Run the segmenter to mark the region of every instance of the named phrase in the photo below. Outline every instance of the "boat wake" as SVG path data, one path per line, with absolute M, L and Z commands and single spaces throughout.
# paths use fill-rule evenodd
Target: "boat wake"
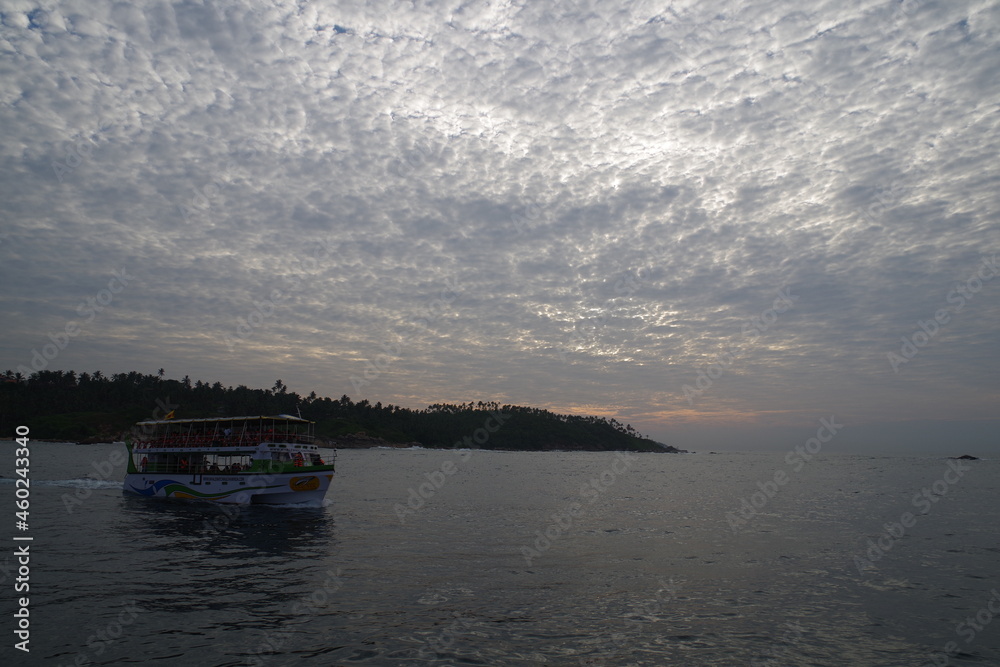
M 120 490 L 124 487 L 121 481 L 102 480 L 98 480 L 90 478 L 76 478 L 78 479 L 60 480 L 31 480 L 32 486 L 49 486 L 69 488 L 108 489 L 116 489 Z M 14 483 L 16 478 L 0 478 L 0 483 Z
M 324 508 L 333 504 L 332 500 L 325 498 L 321 500 L 313 500 L 297 503 L 271 503 L 254 505 L 255 507 L 304 509 L 313 508 Z

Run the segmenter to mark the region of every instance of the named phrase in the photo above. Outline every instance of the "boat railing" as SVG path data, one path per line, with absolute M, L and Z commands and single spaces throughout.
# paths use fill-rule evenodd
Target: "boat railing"
M 188 452 L 175 450 L 171 452 L 140 449 L 132 449 L 132 462 L 135 470 L 139 472 L 159 473 L 226 474 L 245 474 L 249 472 L 287 472 L 302 468 L 324 467 L 333 465 L 336 459 L 336 451 L 323 454 L 317 451 L 285 450 L 266 453 L 262 456 L 257 452 L 244 451 Z
M 153 438 L 141 438 L 136 441 L 136 445 L 142 448 L 197 448 L 224 447 L 228 448 L 237 447 L 256 447 L 262 442 L 273 442 L 293 444 L 314 444 L 314 436 L 298 434 L 288 435 L 282 434 L 255 433 L 249 434 L 223 436 L 201 435 L 166 435 Z
M 274 462 L 269 465 L 265 465 L 263 469 L 250 466 L 243 467 L 238 465 L 221 467 L 199 464 L 188 464 L 168 462 L 148 462 L 144 464 L 136 464 L 136 470 L 140 473 L 152 474 L 209 475 L 262 475 L 303 470 L 318 465 L 329 466 L 333 464 L 332 460 L 317 464 L 308 463 L 298 466 L 288 462 Z
M 250 467 L 228 466 L 224 468 L 219 468 L 197 464 L 190 464 L 159 462 L 151 462 L 144 464 L 137 464 L 136 468 L 140 473 L 214 475 L 242 475 L 251 474 L 257 471 L 251 471 Z

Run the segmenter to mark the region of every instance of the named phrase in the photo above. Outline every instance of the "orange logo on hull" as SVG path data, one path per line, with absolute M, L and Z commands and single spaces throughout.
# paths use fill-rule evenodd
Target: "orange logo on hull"
M 312 491 L 318 489 L 320 486 L 320 481 L 318 477 L 312 476 L 306 477 L 295 477 L 290 479 L 289 486 L 292 491 Z

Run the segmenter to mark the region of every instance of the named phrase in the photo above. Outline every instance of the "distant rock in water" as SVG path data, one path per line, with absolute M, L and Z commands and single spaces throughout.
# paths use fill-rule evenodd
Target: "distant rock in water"
M 963 456 L 953 457 L 949 457 L 950 459 L 957 460 L 979 460 L 979 458 L 971 455 L 961 455 Z

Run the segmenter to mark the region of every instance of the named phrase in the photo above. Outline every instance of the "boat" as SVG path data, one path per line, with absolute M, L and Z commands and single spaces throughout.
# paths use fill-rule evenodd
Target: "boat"
M 315 442 L 314 422 L 288 415 L 193 419 L 166 419 L 138 422 L 124 442 L 129 454 L 123 488 L 125 492 L 147 497 L 183 499 L 242 504 L 314 504 L 322 501 L 331 483 L 335 470 L 335 452 L 329 453 L 324 461 Z

